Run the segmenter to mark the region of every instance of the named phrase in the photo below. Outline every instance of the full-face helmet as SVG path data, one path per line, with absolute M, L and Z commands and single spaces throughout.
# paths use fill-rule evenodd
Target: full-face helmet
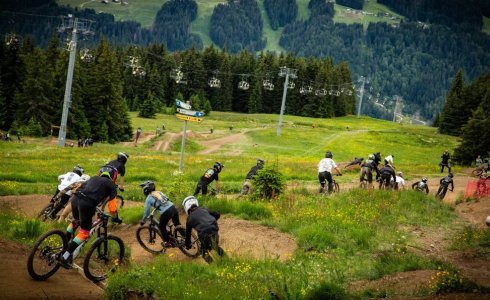
M 191 207 L 195 206 L 198 207 L 199 205 L 198 200 L 193 196 L 188 196 L 183 200 L 182 205 L 183 206 L 185 211 L 187 215 L 189 215 L 189 211 Z
M 263 159 L 258 159 L 257 161 L 257 165 L 261 168 L 264 166 L 265 162 Z
M 76 165 L 73 170 L 73 172 L 79 175 L 80 176 L 82 176 L 83 172 L 84 174 L 84 170 L 80 165 Z
M 112 180 L 112 182 L 115 182 L 117 178 L 117 169 L 109 165 L 105 165 L 99 169 L 98 176 L 102 177 L 106 177 Z
M 327 151 L 325 154 L 325 157 L 328 158 L 333 158 L 333 155 L 331 151 Z
M 426 177 L 422 177 L 422 182 L 427 183 L 428 179 Z
M 224 165 L 219 162 L 215 162 L 214 166 L 212 167 L 216 169 L 217 169 L 218 172 L 220 172 L 224 166 Z
M 146 181 L 140 184 L 140 188 L 141 186 L 146 197 L 148 195 L 152 192 L 155 191 L 156 187 L 153 181 L 149 180 Z
M 454 174 L 453 176 L 453 173 L 449 172 L 448 175 L 448 177 L 453 178 Z

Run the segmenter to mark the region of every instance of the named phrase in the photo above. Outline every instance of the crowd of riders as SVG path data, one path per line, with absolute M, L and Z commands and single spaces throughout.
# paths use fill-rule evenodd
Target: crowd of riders
M 66 230 L 66 234 L 70 243 L 60 259 L 61 265 L 67 267 L 71 266 L 71 256 L 73 252 L 82 242 L 88 238 L 94 214 L 98 205 L 107 205 L 115 223 L 122 223 L 117 211 L 116 198 L 118 191 L 124 191 L 124 179 L 129 155 L 124 152 L 119 152 L 116 159 L 110 161 L 101 167 L 96 176 L 91 177 L 85 174 L 82 166 L 76 165 L 73 170 L 58 177 L 59 183 L 50 202 L 57 202 L 49 217 L 54 220 L 61 209 L 71 200 L 72 220 Z M 221 256 L 223 252 L 219 245 L 219 229 L 217 221 L 221 217 L 219 213 L 200 207 L 196 196 L 200 193 L 205 196 L 208 192 L 208 186 L 214 181 L 217 189 L 221 189 L 219 175 L 225 166 L 221 162 L 215 162 L 211 168 L 207 169 L 199 179 L 193 195 L 187 197 L 183 200 L 182 205 L 187 216 L 186 229 L 186 247 L 190 247 L 190 233 L 193 228 L 197 231 L 203 247 L 207 249 L 216 249 Z M 405 189 L 405 180 L 401 171 L 395 172 L 394 155 L 390 154 L 383 158 L 380 152 L 376 152 L 367 155 L 367 159 L 357 157 L 343 168 L 347 169 L 352 166 L 360 166 L 359 181 L 362 187 L 374 188 L 374 179 L 379 184 L 379 188 L 389 189 Z M 182 228 L 179 217 L 179 213 L 174 203 L 162 191 L 158 191 L 155 184 L 151 179 L 139 184 L 146 198 L 142 218 L 139 225 L 144 225 L 153 206 L 160 214 L 159 227 L 166 248 L 172 245 L 166 227 L 171 220 L 176 227 Z M 333 175 L 342 175 L 341 170 L 333 159 L 333 152 L 328 150 L 318 164 L 318 178 L 320 185 L 320 193 L 331 193 L 333 189 Z M 436 195 L 442 199 L 448 190 L 454 190 L 453 175 L 449 161 L 451 156 L 447 150 L 441 156 L 441 174 L 445 168 L 449 171 L 440 181 Z M 266 161 L 259 158 L 246 175 L 239 197 L 248 194 L 252 188 L 253 179 L 264 166 Z M 429 193 L 429 189 L 427 177 L 423 177 L 411 185 L 411 189 Z M 74 235 L 78 227 L 78 234 Z

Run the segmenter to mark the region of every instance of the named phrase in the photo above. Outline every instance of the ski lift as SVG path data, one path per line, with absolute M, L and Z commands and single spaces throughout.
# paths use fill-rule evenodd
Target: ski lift
M 16 48 L 20 48 L 20 46 L 22 42 L 22 37 L 17 35 L 13 33 L 9 34 L 8 33 L 5 37 L 5 44 L 9 47 Z
M 290 83 L 289 81 L 287 88 L 290 89 L 294 89 L 295 85 L 295 83 L 291 81 Z
M 272 90 L 274 89 L 274 85 L 269 79 L 265 79 L 264 81 L 263 79 L 263 86 L 265 90 L 273 91 Z
M 349 89 L 347 91 L 346 89 L 346 94 L 349 96 L 353 94 L 353 91 Z
M 340 96 L 340 91 L 336 90 L 333 91 L 333 96 Z
M 318 96 L 326 96 L 328 92 L 327 91 L 326 89 L 319 89 L 315 91 L 315 95 Z
M 146 75 L 146 72 L 143 67 L 142 68 L 139 62 L 139 58 L 134 56 L 128 56 L 128 60 L 126 64 L 128 66 L 132 69 L 132 74 L 135 76 L 141 77 Z
M 335 90 L 329 90 L 328 93 L 328 95 L 333 95 L 334 91 Z
M 134 66 L 136 67 L 133 67 L 132 74 L 139 77 L 142 77 L 146 75 L 146 72 L 143 67 L 138 66 Z
M 92 62 L 94 61 L 94 57 L 90 52 L 90 50 L 86 48 L 85 48 L 80 51 L 80 57 L 82 61 L 88 62 Z
M 249 88 L 249 83 L 244 80 L 240 81 L 238 84 L 238 88 L 242 90 L 248 90 Z
M 208 85 L 213 88 L 220 88 L 221 86 L 221 81 L 217 78 L 216 77 L 212 77 L 208 82 Z

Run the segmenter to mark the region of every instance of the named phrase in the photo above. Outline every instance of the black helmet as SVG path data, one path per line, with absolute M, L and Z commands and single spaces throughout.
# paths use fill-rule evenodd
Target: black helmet
M 453 178 L 453 173 L 449 172 L 448 175 L 448 177 Z
M 117 160 L 123 163 L 126 163 L 129 157 L 129 155 L 127 153 L 123 152 L 119 152 L 117 156 Z
M 333 156 L 331 152 L 332 151 L 328 151 L 325 153 L 325 157 L 328 158 L 332 158 Z
M 212 166 L 216 169 L 217 169 L 218 172 L 220 172 L 224 166 L 224 165 L 219 162 L 215 162 L 214 166 Z
M 260 167 L 263 167 L 265 163 L 266 162 L 262 159 L 258 159 L 257 161 L 257 165 Z
M 141 186 L 143 189 L 143 191 L 146 196 L 148 195 L 153 191 L 155 191 L 156 187 L 153 181 L 149 180 L 146 181 L 140 184 L 140 188 Z
M 79 175 L 80 176 L 84 173 L 84 169 L 79 165 L 76 165 L 73 170 L 73 172 Z
M 427 180 L 429 180 L 425 177 L 423 177 L 422 180 L 422 182 L 427 183 Z

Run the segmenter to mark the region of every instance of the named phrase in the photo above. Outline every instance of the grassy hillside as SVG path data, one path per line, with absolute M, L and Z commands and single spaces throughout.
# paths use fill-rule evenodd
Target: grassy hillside
M 129 0 L 127 5 L 123 5 L 111 1 L 107 4 L 102 3 L 98 0 L 58 0 L 58 4 L 81 8 L 91 8 L 98 12 L 103 12 L 113 14 L 116 20 L 133 20 L 139 22 L 145 27 L 150 27 L 153 23 L 156 13 L 167 0 Z M 375 15 L 363 15 L 346 12 L 346 7 L 335 5 L 336 15 L 334 19 L 335 22 L 351 24 L 352 23 L 361 23 L 366 27 L 371 22 L 381 22 L 398 23 L 399 19 L 393 20 L 385 16 L 375 16 L 380 12 L 386 12 L 393 16 L 398 16 L 384 6 L 379 4 L 375 1 L 369 1 L 365 6 L 365 11 Z M 205 47 L 212 44 L 209 34 L 209 28 L 210 18 L 214 8 L 218 4 L 226 1 L 221 0 L 196 0 L 198 7 L 198 16 L 192 24 L 192 32 L 198 34 L 202 40 Z M 282 28 L 275 31 L 271 28 L 263 6 L 263 0 L 258 0 L 259 5 L 264 23 L 263 35 L 267 40 L 266 51 L 281 51 L 285 50 L 279 44 Z M 298 20 L 305 20 L 309 18 L 310 12 L 308 8 L 309 0 L 297 0 L 298 8 Z
M 334 119 L 320 119 L 286 116 L 281 137 L 276 136 L 278 115 L 254 115 L 214 112 L 199 123 L 189 122 L 183 174 L 177 174 L 180 139 L 175 140 L 173 150 L 163 152 L 153 150 L 156 143 L 169 140 L 171 135 L 181 132 L 184 124 L 172 115 L 159 115 L 154 119 L 143 119 L 131 112 L 133 128 L 141 127 L 144 135 L 155 133 L 155 128 L 165 126 L 166 132 L 162 137 L 139 143 L 137 147 L 132 143 L 112 145 L 97 143 L 91 148 L 58 148 L 55 138 L 28 139 L 28 144 L 0 142 L 0 195 L 31 194 L 51 194 L 58 175 L 80 162 L 91 176 L 99 166 L 122 150 L 131 154 L 127 166 L 125 198 L 142 200 L 140 182 L 152 178 L 180 208 L 180 199 L 191 193 L 199 176 L 218 159 L 225 165 L 219 179 L 228 197 L 198 197 L 201 205 L 221 212 L 224 216 L 251 220 L 289 234 L 298 248 L 286 261 L 272 257 L 261 261 L 245 255 L 239 256 L 225 249 L 232 258 L 208 265 L 194 261 L 172 260 L 172 254 L 162 255 L 144 263 L 125 264 L 124 271 L 111 274 L 104 292 L 109 299 L 125 299 L 127 290 L 150 294 L 160 299 L 323 299 L 358 299 L 387 298 L 398 296 L 398 291 L 392 291 L 382 283 L 378 289 L 351 290 L 348 285 L 359 280 L 372 280 L 395 273 L 418 270 L 432 270 L 435 276 L 409 292 L 408 296 L 422 296 L 443 291 L 475 291 L 478 287 L 460 276 L 449 262 L 412 249 L 426 249 L 416 237 L 428 234 L 431 243 L 439 245 L 441 231 L 453 230 L 454 240 L 465 239 L 461 247 L 488 240 L 488 235 L 477 229 L 463 229 L 452 208 L 430 196 L 412 191 L 398 192 L 356 189 L 326 197 L 305 188 L 308 184 L 318 185 L 316 164 L 327 148 L 333 151 L 336 162 L 350 161 L 353 157 L 377 151 L 395 154 L 395 166 L 405 171 L 407 179 L 422 175 L 439 176 L 437 163 L 442 150 L 456 146 L 457 138 L 437 134 L 435 128 L 404 125 L 368 118 L 347 117 Z M 263 157 L 269 165 L 276 165 L 292 188 L 273 201 L 250 201 L 245 197 L 238 200 L 234 197 L 240 188 L 244 176 L 258 157 Z M 0 237 L 25 241 L 23 229 L 38 225 L 36 236 L 44 229 L 39 223 L 1 211 L 0 224 L 5 229 Z M 141 215 L 141 207 L 125 207 L 119 212 L 126 224 L 137 223 Z M 205 148 L 198 143 L 208 139 L 221 146 L 215 153 L 199 154 Z M 355 180 L 358 172 L 346 172 L 339 180 L 341 184 Z M 227 139 L 227 143 L 219 143 L 220 138 Z M 450 290 L 444 288 L 450 279 Z
M 214 112 L 201 123 L 188 122 L 188 130 L 192 131 L 187 141 L 184 162 L 184 172 L 181 181 L 189 192 L 203 171 L 217 161 L 224 162 L 223 187 L 230 192 L 239 192 L 244 175 L 259 156 L 272 164 L 276 164 L 287 180 L 297 180 L 307 185 L 317 185 L 317 164 L 327 150 L 331 150 L 337 163 L 349 162 L 355 157 L 366 157 L 370 153 L 379 151 L 384 155 L 391 153 L 395 155 L 395 166 L 404 172 L 409 180 L 424 175 L 439 176 L 437 163 L 444 149 L 452 149 L 459 143 L 456 138 L 438 134 L 435 128 L 430 127 L 394 124 L 390 122 L 363 117 L 359 119 L 353 116 L 333 119 L 318 119 L 290 116 L 286 116 L 281 136 L 277 136 L 278 115 L 259 114 L 251 115 L 233 113 Z M 170 133 L 181 133 L 183 123 L 172 115 L 159 115 L 154 119 L 141 119 L 131 112 L 133 128 L 141 127 L 144 134 L 154 134 L 156 127 L 165 127 L 167 131 L 160 139 L 153 139 L 135 148 L 133 143 L 116 145 L 96 143 L 93 148 L 86 149 L 74 148 L 57 148 L 55 136 L 52 140 L 38 139 L 29 144 L 0 143 L 0 159 L 3 163 L 0 172 L 0 195 L 17 194 L 50 193 L 57 176 L 78 163 L 82 164 L 89 174 L 94 174 L 100 165 L 113 158 L 118 151 L 126 150 L 131 156 L 128 166 L 128 198 L 138 193 L 137 183 L 145 179 L 152 179 L 168 185 L 178 169 L 181 139 L 176 139 L 168 152 L 154 151 L 154 146 L 170 138 Z M 198 152 L 205 149 L 198 142 L 228 137 L 232 139 L 216 151 L 204 156 Z M 357 171 L 338 179 L 341 183 L 356 180 Z M 211 127 L 215 133 L 210 134 Z

